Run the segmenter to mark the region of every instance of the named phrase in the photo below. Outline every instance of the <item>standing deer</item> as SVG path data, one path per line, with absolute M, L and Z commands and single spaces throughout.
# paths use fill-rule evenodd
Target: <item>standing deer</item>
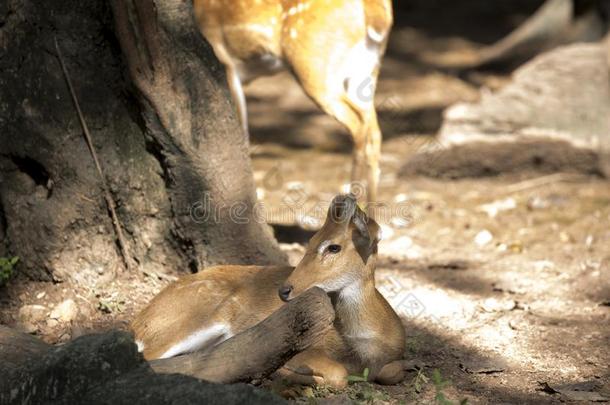
M 354 147 L 351 180 L 366 183 L 367 201 L 375 201 L 379 177 L 379 163 L 381 136 L 373 100 L 380 62 L 385 50 L 393 18 L 391 0 L 194 0 L 194 10 L 201 32 L 212 46 L 218 59 L 225 65 L 229 84 L 245 133 L 248 134 L 246 104 L 242 84 L 261 76 L 275 73 L 285 67 L 291 71 L 307 95 L 324 111 L 346 126 L 353 139 Z
M 368 367 L 370 379 L 385 384 L 395 384 L 403 379 L 406 362 L 401 360 L 405 350 L 405 332 L 399 317 L 375 287 L 374 271 L 376 264 L 379 226 L 359 208 L 353 196 L 338 196 L 333 200 L 325 223 L 310 241 L 304 257 L 296 267 L 220 266 L 180 279 L 166 288 L 137 316 L 132 325 L 138 345 L 148 360 L 171 357 L 195 351 L 210 350 L 219 343 L 253 326 L 270 315 L 282 305 L 312 287 L 319 287 L 329 294 L 336 313 L 333 327 L 318 343 L 295 356 L 277 372 L 278 376 L 299 384 L 324 384 L 344 388 L 349 374 L 360 374 Z

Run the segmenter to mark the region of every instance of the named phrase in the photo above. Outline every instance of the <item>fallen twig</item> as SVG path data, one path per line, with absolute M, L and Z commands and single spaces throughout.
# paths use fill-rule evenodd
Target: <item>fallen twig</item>
M 116 203 L 111 195 L 107 180 L 104 174 L 103 170 L 96 153 L 90 133 L 82 112 L 79 101 L 74 89 L 64 61 L 63 56 L 56 37 L 54 39 L 58 58 L 74 104 L 77 111 L 81 126 L 88 146 L 92 156 L 99 176 L 101 180 L 104 195 L 108 209 L 110 213 L 113 224 L 120 249 L 120 252 L 126 267 L 129 270 L 133 269 L 128 249 L 119 219 L 116 212 Z

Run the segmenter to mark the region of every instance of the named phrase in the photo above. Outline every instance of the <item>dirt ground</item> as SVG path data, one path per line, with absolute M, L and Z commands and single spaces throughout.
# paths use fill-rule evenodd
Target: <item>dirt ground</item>
M 470 404 L 523 404 L 592 402 L 610 398 L 610 190 L 608 180 L 576 174 L 531 172 L 492 177 L 448 181 L 421 177 L 402 178 L 397 174 L 407 158 L 421 149 L 435 145 L 432 135 L 439 129 L 443 109 L 456 101 L 477 99 L 479 84 L 495 89 L 507 82 L 507 74 L 472 73 L 467 76 L 437 69 L 426 63 L 430 57 L 467 55 L 479 46 L 499 38 L 527 15 L 528 8 L 497 21 L 495 29 L 472 25 L 457 35 L 449 23 L 433 32 L 425 24 L 425 10 L 396 28 L 383 69 L 377 99 L 384 136 L 379 221 L 384 226 L 376 284 L 403 319 L 408 336 L 406 356 L 422 367 L 400 385 L 388 387 L 359 383 L 342 392 L 305 389 L 288 390 L 271 384 L 267 386 L 299 402 L 342 403 L 351 400 L 367 403 L 457 403 L 466 398 Z M 351 163 L 349 138 L 338 124 L 318 111 L 287 73 L 254 82 L 248 89 L 252 139 L 252 156 L 261 207 L 293 262 L 301 256 L 308 233 L 319 225 L 331 198 L 346 187 Z M 0 294 L 0 322 L 31 332 L 52 343 L 60 343 L 87 332 L 125 326 L 154 294 L 185 271 L 170 268 L 166 274 L 113 274 L 77 285 L 23 282 L 18 276 Z

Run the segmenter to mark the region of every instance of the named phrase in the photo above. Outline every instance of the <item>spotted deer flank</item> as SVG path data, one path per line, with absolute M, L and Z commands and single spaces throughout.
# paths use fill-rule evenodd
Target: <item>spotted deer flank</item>
M 248 130 L 245 98 L 242 85 L 261 76 L 273 74 L 285 68 L 293 73 L 307 95 L 325 112 L 335 118 L 347 128 L 354 141 L 351 181 L 366 185 L 367 200 L 375 201 L 379 178 L 379 162 L 381 135 L 373 100 L 381 59 L 384 53 L 393 19 L 391 0 L 194 0 L 195 14 L 202 33 L 213 47 L 217 57 L 225 65 L 230 88 L 246 135 Z

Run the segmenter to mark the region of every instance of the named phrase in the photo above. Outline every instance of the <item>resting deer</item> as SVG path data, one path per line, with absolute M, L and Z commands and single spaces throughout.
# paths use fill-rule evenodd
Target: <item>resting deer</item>
M 348 374 L 360 374 L 368 367 L 370 379 L 385 384 L 394 384 L 403 380 L 406 364 L 402 359 L 405 347 L 405 332 L 399 317 L 375 287 L 374 272 L 376 263 L 379 226 L 361 210 L 352 196 L 338 196 L 332 202 L 325 224 L 311 239 L 304 257 L 296 267 L 218 266 L 183 278 L 168 286 L 138 315 L 132 325 L 138 345 L 147 359 L 167 358 L 194 351 L 209 350 L 222 341 L 253 326 L 273 313 L 283 304 L 315 286 L 322 289 L 329 294 L 336 312 L 333 328 L 314 346 L 296 355 L 277 372 L 278 376 L 299 384 L 325 384 L 337 387 L 346 386 Z
M 201 32 L 212 46 L 218 59 L 225 65 L 230 89 L 246 134 L 247 130 L 246 104 L 242 84 L 261 76 L 275 73 L 285 67 L 291 71 L 307 95 L 325 112 L 347 127 L 353 139 L 354 147 L 351 180 L 366 183 L 367 200 L 375 201 L 378 181 L 381 134 L 373 101 L 380 61 L 384 53 L 393 19 L 391 0 L 194 0 L 194 10 Z

